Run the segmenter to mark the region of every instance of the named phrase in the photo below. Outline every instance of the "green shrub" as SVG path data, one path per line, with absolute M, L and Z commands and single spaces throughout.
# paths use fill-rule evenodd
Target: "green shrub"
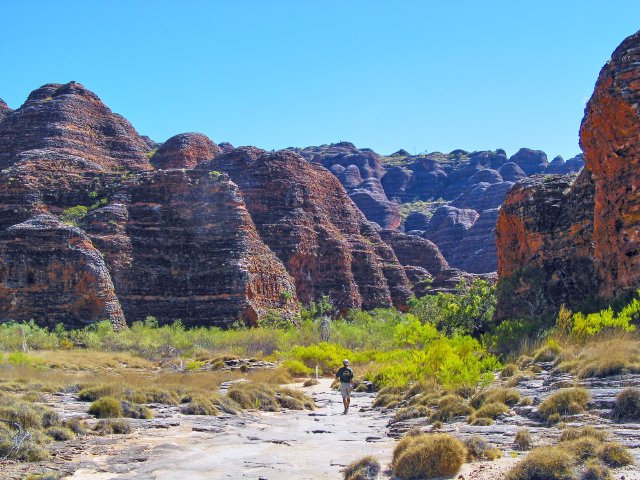
M 86 216 L 88 212 L 88 207 L 82 205 L 78 205 L 73 207 L 68 208 L 63 211 L 60 218 L 64 222 L 73 225 L 78 225 Z
M 423 434 L 404 438 L 397 446 L 394 452 L 394 459 L 392 464 L 393 474 L 398 477 L 404 479 L 429 478 L 455 475 L 467 458 L 467 451 L 463 443 L 448 434 Z
M 375 457 L 371 456 L 366 456 L 348 465 L 344 471 L 344 480 L 375 480 L 378 476 L 381 470 L 381 465 Z
M 309 376 L 315 373 L 315 370 L 305 365 L 302 361 L 293 359 L 288 359 L 283 362 L 282 366 L 292 375 L 298 377 L 305 376 Z
M 613 418 L 617 421 L 634 420 L 640 420 L 640 389 L 636 388 L 628 388 L 617 394 L 615 405 L 612 414 Z
M 510 469 L 506 476 L 507 480 L 572 480 L 576 478 L 573 470 L 575 463 L 574 458 L 565 450 L 554 447 L 538 447 L 533 450 L 523 459 L 518 462 L 514 467 Z
M 123 412 L 120 401 L 112 397 L 101 397 L 92 403 L 87 412 L 99 418 L 119 418 L 123 416 Z
M 590 399 L 590 396 L 587 390 L 582 388 L 575 388 L 571 389 L 564 389 L 554 393 L 545 399 L 538 407 L 538 412 L 542 418 L 549 420 L 552 415 L 557 414 L 561 416 L 572 415 L 585 411 L 587 404 Z

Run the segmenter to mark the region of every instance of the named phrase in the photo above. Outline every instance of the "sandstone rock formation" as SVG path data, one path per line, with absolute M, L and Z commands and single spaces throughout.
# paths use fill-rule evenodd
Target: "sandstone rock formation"
M 301 149 L 292 149 L 308 160 L 322 165 L 333 173 L 338 178 L 349 194 L 351 198 L 368 219 L 375 222 L 382 228 L 397 229 L 401 221 L 398 205 L 394 202 L 390 202 L 380 182 L 383 172 L 376 153 L 369 149 L 357 149 L 352 143 L 346 142 Z
M 295 281 L 298 298 L 305 303 L 319 299 L 321 295 L 329 295 L 338 308 L 370 308 L 388 305 L 404 306 L 411 293 L 407 277 L 391 248 L 383 242 L 373 226 L 355 206 L 338 180 L 323 167 L 307 161 L 299 155 L 289 150 L 270 153 L 253 147 L 244 147 L 220 156 L 209 163 L 208 168 L 226 172 L 239 187 L 262 240 L 267 244 L 282 261 Z
M 624 40 L 601 71 L 593 95 L 587 105 L 580 132 L 580 143 L 585 155 L 586 168 L 591 172 L 595 186 L 594 226 L 593 239 L 597 269 L 602 283 L 601 294 L 607 297 L 616 296 L 629 289 L 637 288 L 640 284 L 640 199 L 637 193 L 639 187 L 640 155 L 640 31 Z
M 498 249 L 498 272 L 502 282 L 497 317 L 533 317 L 556 311 L 563 304 L 572 307 L 579 307 L 588 296 L 598 294 L 598 277 L 594 268 L 592 236 L 593 226 L 593 185 L 588 171 L 584 170 L 579 178 L 563 176 L 532 177 L 518 184 L 509 194 L 500 211 L 496 233 Z
M 222 149 L 206 136 L 199 133 L 184 133 L 172 137 L 162 144 L 156 152 L 151 157 L 151 162 L 158 168 L 164 169 L 181 168 L 195 168 L 198 164 L 212 159 L 216 156 L 222 153 Z
M 640 154 L 638 139 L 640 128 L 640 114 L 638 104 L 640 97 L 640 31 L 624 40 L 601 71 L 593 95 L 587 105 L 580 132 L 581 145 L 585 153 L 585 168 L 575 181 L 562 177 L 546 176 L 519 184 L 510 192 L 500 213 L 497 227 L 499 270 L 502 285 L 497 316 L 502 318 L 527 314 L 555 313 L 561 302 L 575 308 L 595 308 L 597 298 L 607 301 L 640 287 L 640 214 L 640 202 L 636 193 L 640 168 Z
M 0 232 L 0 319 L 28 320 L 33 319 L 52 328 L 58 323 L 74 327 L 90 324 L 102 320 L 110 320 L 116 329 L 125 326 L 124 317 L 107 268 L 102 256 L 82 230 L 62 223 L 55 217 L 47 215 L 38 215 L 25 222 L 10 227 Z
M 449 269 L 447 262 L 442 254 L 434 243 L 426 239 L 413 235 L 409 235 L 393 230 L 382 230 L 380 233 L 382 240 L 391 246 L 398 260 L 403 266 L 408 277 L 412 285 L 412 290 L 417 296 L 421 296 L 427 293 L 429 287 L 424 282 L 438 275 L 444 270 Z
M 186 325 L 209 325 L 224 326 L 242 319 L 252 325 L 272 308 L 290 317 L 298 311 L 294 284 L 283 265 L 260 239 L 236 185 L 226 175 L 214 176 L 203 170 L 145 173 L 125 182 L 117 196 L 125 201 L 95 210 L 88 218 L 86 229 L 107 259 L 125 315 L 129 321 L 152 315 L 163 321 L 182 319 Z
M 8 114 L 13 110 L 0 98 L 0 121 Z
M 61 153 L 77 156 L 110 169 L 124 169 L 138 171 L 151 169 L 149 161 L 146 155 L 152 148 L 135 130 L 128 121 L 105 106 L 96 95 L 74 81 L 67 84 L 48 84 L 32 92 L 21 107 L 5 115 L 0 125 L 0 168 L 4 169 L 13 164 L 17 159 L 19 153 L 34 149 L 54 149 Z

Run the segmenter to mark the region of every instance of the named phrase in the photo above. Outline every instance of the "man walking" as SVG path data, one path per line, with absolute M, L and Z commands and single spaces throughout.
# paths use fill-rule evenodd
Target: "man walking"
M 352 385 L 354 374 L 353 370 L 349 366 L 349 360 L 345 359 L 343 362 L 343 366 L 337 371 L 336 376 L 340 381 L 340 389 L 343 401 L 344 409 L 343 415 L 344 413 L 345 415 L 348 411 L 350 403 L 350 396 L 352 388 Z

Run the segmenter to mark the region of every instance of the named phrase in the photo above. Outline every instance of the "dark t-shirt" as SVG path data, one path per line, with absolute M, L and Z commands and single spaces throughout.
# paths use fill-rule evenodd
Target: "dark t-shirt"
M 339 378 L 342 383 L 351 383 L 352 380 L 354 376 L 354 371 L 350 368 L 345 366 L 339 369 L 336 374 L 336 377 Z

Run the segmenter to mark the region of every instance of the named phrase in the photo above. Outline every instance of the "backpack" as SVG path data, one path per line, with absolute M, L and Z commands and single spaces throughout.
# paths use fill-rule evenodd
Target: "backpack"
M 344 367 L 340 369 L 339 376 L 341 382 L 346 383 L 350 383 L 353 378 L 354 375 L 352 370 L 348 367 Z

